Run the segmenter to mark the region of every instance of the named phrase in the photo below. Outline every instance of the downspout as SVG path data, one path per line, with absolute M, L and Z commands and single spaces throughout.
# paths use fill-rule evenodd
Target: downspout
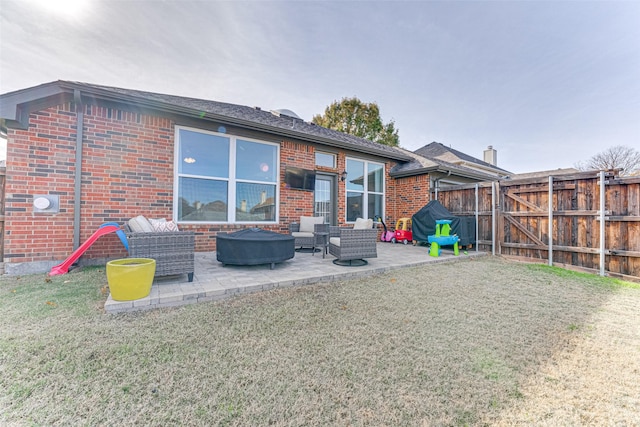
M 74 100 L 76 111 L 77 120 L 76 127 L 76 148 L 75 166 L 74 185 L 74 217 L 73 240 L 73 247 L 75 251 L 80 245 L 81 191 L 81 186 L 82 149 L 84 117 L 84 106 L 82 103 L 80 90 L 76 89 L 74 91 Z

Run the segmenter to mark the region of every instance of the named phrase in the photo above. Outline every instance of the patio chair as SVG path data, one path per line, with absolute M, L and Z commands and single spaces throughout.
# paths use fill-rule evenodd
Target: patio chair
M 312 216 L 300 216 L 300 223 L 292 222 L 294 223 L 289 224 L 289 233 L 295 238 L 294 247 L 301 249 L 305 247 L 310 248 L 315 252 L 316 242 L 316 237 L 314 233 L 316 230 L 316 225 L 324 225 L 325 218 L 321 216 L 316 217 Z
M 377 258 L 377 250 L 376 246 L 378 230 L 373 228 L 373 220 L 358 218 L 352 228 L 344 227 L 330 227 L 329 249 L 329 253 L 337 258 L 332 262 L 337 265 L 348 266 L 362 266 L 368 263 L 365 258 Z
M 192 231 L 133 231 L 130 225 L 131 221 L 124 224 L 125 234 L 128 240 L 129 252 L 129 256 L 137 258 L 151 258 L 156 260 L 156 269 L 155 276 L 162 276 L 186 274 L 189 282 L 193 282 L 194 271 L 195 233 Z

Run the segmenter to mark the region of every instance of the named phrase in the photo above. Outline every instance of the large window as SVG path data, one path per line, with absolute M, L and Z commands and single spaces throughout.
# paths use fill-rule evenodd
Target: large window
M 346 180 L 346 221 L 350 222 L 355 221 L 357 217 L 366 218 L 373 218 L 377 216 L 384 218 L 384 164 L 377 163 L 353 159 L 347 159 L 346 164 L 347 177 Z
M 177 194 L 176 209 L 176 219 L 181 222 L 275 222 L 277 217 L 277 188 L 279 145 L 249 140 L 233 136 L 179 127 L 176 127 L 176 167 L 177 173 L 176 190 Z

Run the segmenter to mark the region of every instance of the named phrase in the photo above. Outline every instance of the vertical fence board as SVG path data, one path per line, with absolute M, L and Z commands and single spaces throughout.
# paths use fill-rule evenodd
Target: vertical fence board
M 0 274 L 4 274 L 4 255 L 5 215 L 5 207 L 4 203 L 5 199 L 6 167 L 1 167 L 0 170 Z

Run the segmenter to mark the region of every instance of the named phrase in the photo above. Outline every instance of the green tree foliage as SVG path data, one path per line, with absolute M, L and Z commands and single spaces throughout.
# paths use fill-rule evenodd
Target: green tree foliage
M 399 142 L 398 131 L 393 120 L 386 124 L 382 122 L 378 105 L 375 103 L 365 103 L 354 97 L 352 98 L 344 98 L 340 101 L 335 101 L 326 108 L 323 115 L 316 115 L 312 118 L 312 122 L 321 126 L 367 139 L 374 142 L 392 146 L 398 146 Z
M 582 170 L 605 170 L 622 169 L 621 175 L 637 175 L 640 171 L 640 152 L 633 148 L 619 145 L 611 147 L 602 152 L 595 155 L 585 162 L 580 162 L 575 165 L 576 168 Z

